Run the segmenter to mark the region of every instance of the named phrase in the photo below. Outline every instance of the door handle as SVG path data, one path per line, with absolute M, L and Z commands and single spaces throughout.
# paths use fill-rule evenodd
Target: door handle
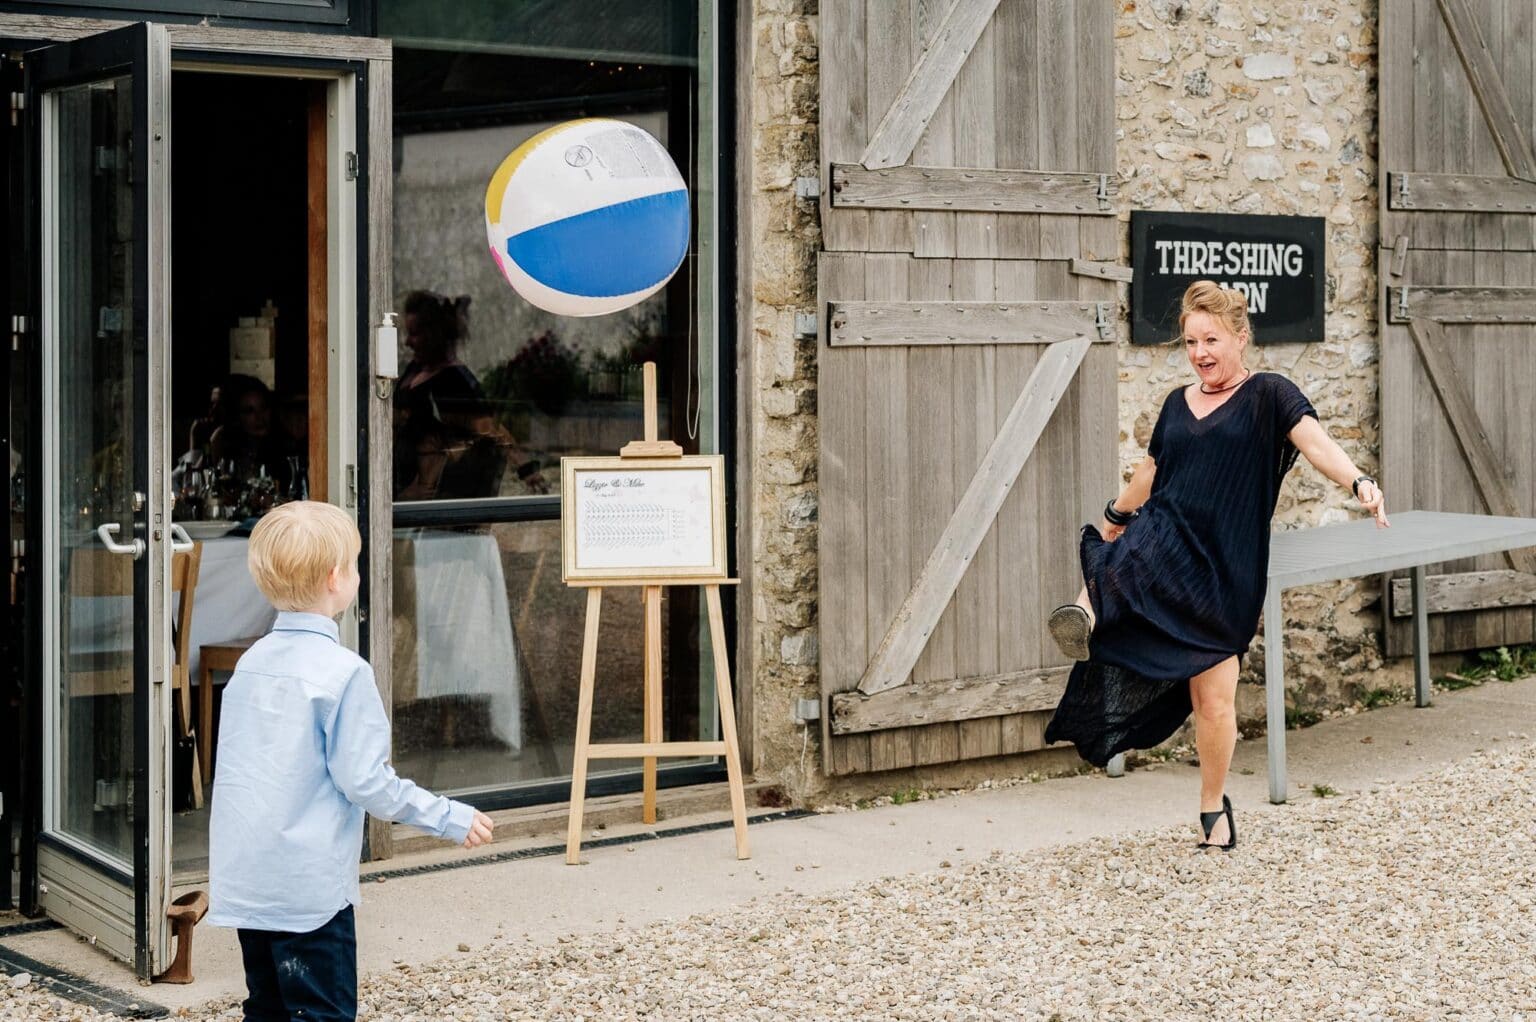
M 191 537 L 179 523 L 171 523 L 170 530 L 172 534 L 171 547 L 174 552 L 189 552 L 194 549 L 195 544 Z
M 120 526 L 117 522 L 100 525 L 96 531 L 103 545 L 111 552 L 118 554 L 128 555 L 135 559 L 140 558 L 146 551 L 144 540 L 136 538 L 130 543 L 118 543 L 114 537 L 120 530 Z

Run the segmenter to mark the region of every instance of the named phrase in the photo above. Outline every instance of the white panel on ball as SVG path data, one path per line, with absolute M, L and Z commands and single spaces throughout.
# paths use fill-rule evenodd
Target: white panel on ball
M 629 308 L 661 289 L 681 265 L 687 253 L 691 231 L 689 199 L 684 180 L 663 145 L 643 129 L 615 119 L 593 118 L 563 123 L 532 137 L 507 156 L 491 179 L 486 196 L 487 235 L 494 260 L 515 291 L 534 306 L 562 316 L 597 316 Z

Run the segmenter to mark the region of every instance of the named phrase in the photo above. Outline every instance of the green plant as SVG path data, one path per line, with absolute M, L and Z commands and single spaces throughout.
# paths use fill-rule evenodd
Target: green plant
M 1286 711 L 1286 730 L 1293 730 L 1312 726 L 1320 722 L 1322 718 L 1318 711 L 1287 706 Z
M 928 797 L 927 793 L 918 788 L 910 788 L 912 789 L 898 790 L 892 794 L 892 800 L 894 804 L 899 805 L 907 804 L 913 802 L 924 800 Z
M 1321 798 L 1335 797 L 1339 794 L 1338 790 L 1327 784 L 1313 784 L 1312 789 L 1314 796 Z
M 1466 659 L 1460 670 L 1437 680 L 1437 684 L 1444 689 L 1453 691 L 1473 687 L 1493 679 L 1508 682 L 1536 674 L 1536 646 L 1525 645 L 1513 647 L 1501 646 L 1496 649 L 1480 651 Z
M 1374 709 L 1382 706 L 1391 705 L 1401 701 L 1402 697 L 1401 693 L 1388 688 L 1374 688 L 1364 693 L 1360 700 L 1363 706 L 1368 709 Z

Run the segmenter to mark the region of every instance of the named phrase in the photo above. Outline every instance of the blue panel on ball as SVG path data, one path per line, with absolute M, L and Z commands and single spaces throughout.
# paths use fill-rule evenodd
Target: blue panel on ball
M 690 233 L 689 199 L 686 189 L 677 190 L 627 201 L 552 222 L 509 237 L 506 243 L 507 255 L 526 273 L 544 286 L 572 295 L 597 298 L 621 296 L 649 289 L 665 279 L 677 268 L 686 252 Z

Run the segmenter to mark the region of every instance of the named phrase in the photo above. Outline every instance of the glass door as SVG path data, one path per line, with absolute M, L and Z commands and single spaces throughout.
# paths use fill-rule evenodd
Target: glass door
M 26 107 L 30 121 L 32 250 L 37 261 L 33 297 L 40 327 L 41 498 L 33 533 L 39 551 L 34 622 L 41 639 L 42 807 L 37 853 L 37 902 L 44 911 L 131 964 L 142 979 L 164 967 L 167 949 L 170 670 L 169 503 L 165 425 L 169 107 L 169 42 L 163 27 L 138 24 L 27 54 Z

